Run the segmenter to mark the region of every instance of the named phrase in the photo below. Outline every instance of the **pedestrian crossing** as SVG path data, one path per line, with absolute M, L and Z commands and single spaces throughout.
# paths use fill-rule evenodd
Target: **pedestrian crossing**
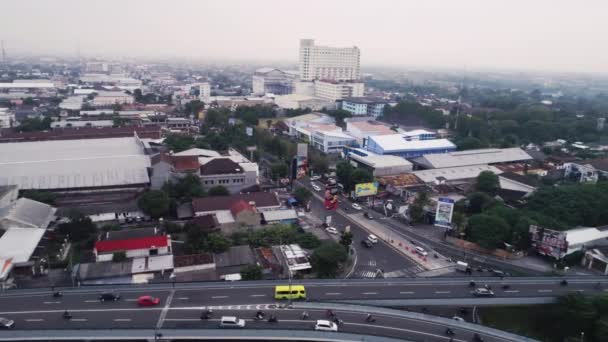
M 209 306 L 205 306 L 197 307 L 197 309 L 204 310 L 262 310 L 281 309 L 286 308 L 286 304 L 256 304 L 246 305 L 229 305 Z M 171 307 L 170 310 L 191 310 L 193 307 Z

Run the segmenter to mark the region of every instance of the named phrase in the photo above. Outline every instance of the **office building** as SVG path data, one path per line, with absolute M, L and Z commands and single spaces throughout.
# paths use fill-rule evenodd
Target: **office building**
M 293 93 L 294 83 L 297 76 L 297 72 L 289 71 L 284 71 L 274 68 L 265 67 L 256 70 L 252 78 L 252 87 L 253 95 L 258 96 L 264 95 L 268 93 L 278 95 L 284 95 Z
M 348 97 L 342 99 L 341 109 L 345 110 L 349 112 L 354 116 L 371 116 L 375 118 L 383 115 L 385 106 L 387 105 L 387 101 L 380 98 L 374 97 L 365 97 Z
M 301 81 L 310 81 L 322 79 L 324 80 L 347 81 L 358 80 L 360 77 L 360 50 L 356 47 L 339 48 L 315 45 L 314 39 L 300 39 L 300 45 L 299 68 Z
M 393 135 L 370 136 L 367 145 L 368 150 L 377 154 L 382 155 L 388 154 L 400 156 L 404 158 L 414 158 L 429 154 L 436 154 L 438 153 L 443 155 L 448 152 L 456 151 L 456 145 L 446 139 L 412 140 L 402 134 L 391 134 Z
M 361 82 L 352 82 L 329 80 L 322 79 L 314 81 L 315 96 L 319 98 L 333 102 L 350 97 L 361 97 L 364 93 L 364 84 Z

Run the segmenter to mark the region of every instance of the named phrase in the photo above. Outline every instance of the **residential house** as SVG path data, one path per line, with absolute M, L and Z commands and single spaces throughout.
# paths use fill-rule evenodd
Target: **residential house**
M 111 261 L 115 253 L 125 253 L 127 258 L 137 258 L 172 254 L 171 244 L 171 240 L 169 235 L 159 233 L 156 228 L 144 228 L 140 229 L 133 229 L 117 231 L 110 231 L 102 233 L 96 242 L 93 250 L 97 262 L 104 261 Z

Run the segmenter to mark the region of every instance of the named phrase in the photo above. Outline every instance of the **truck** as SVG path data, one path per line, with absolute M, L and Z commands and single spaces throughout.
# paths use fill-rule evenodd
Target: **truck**
M 459 271 L 467 273 L 469 273 L 471 272 L 471 268 L 469 267 L 468 263 L 460 261 L 457 261 L 456 264 L 456 270 Z

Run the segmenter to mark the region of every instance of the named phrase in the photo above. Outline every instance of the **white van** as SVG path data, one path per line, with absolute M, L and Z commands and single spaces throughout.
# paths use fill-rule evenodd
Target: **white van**
M 245 326 L 245 320 L 237 318 L 238 317 L 232 316 L 222 316 L 220 322 L 219 326 L 222 328 L 244 328 Z
M 417 252 L 418 254 L 423 256 L 427 256 L 429 254 L 421 247 L 415 247 L 416 254 Z
M 378 239 L 376 235 L 370 234 L 367 238 L 370 242 L 374 244 L 378 243 Z

